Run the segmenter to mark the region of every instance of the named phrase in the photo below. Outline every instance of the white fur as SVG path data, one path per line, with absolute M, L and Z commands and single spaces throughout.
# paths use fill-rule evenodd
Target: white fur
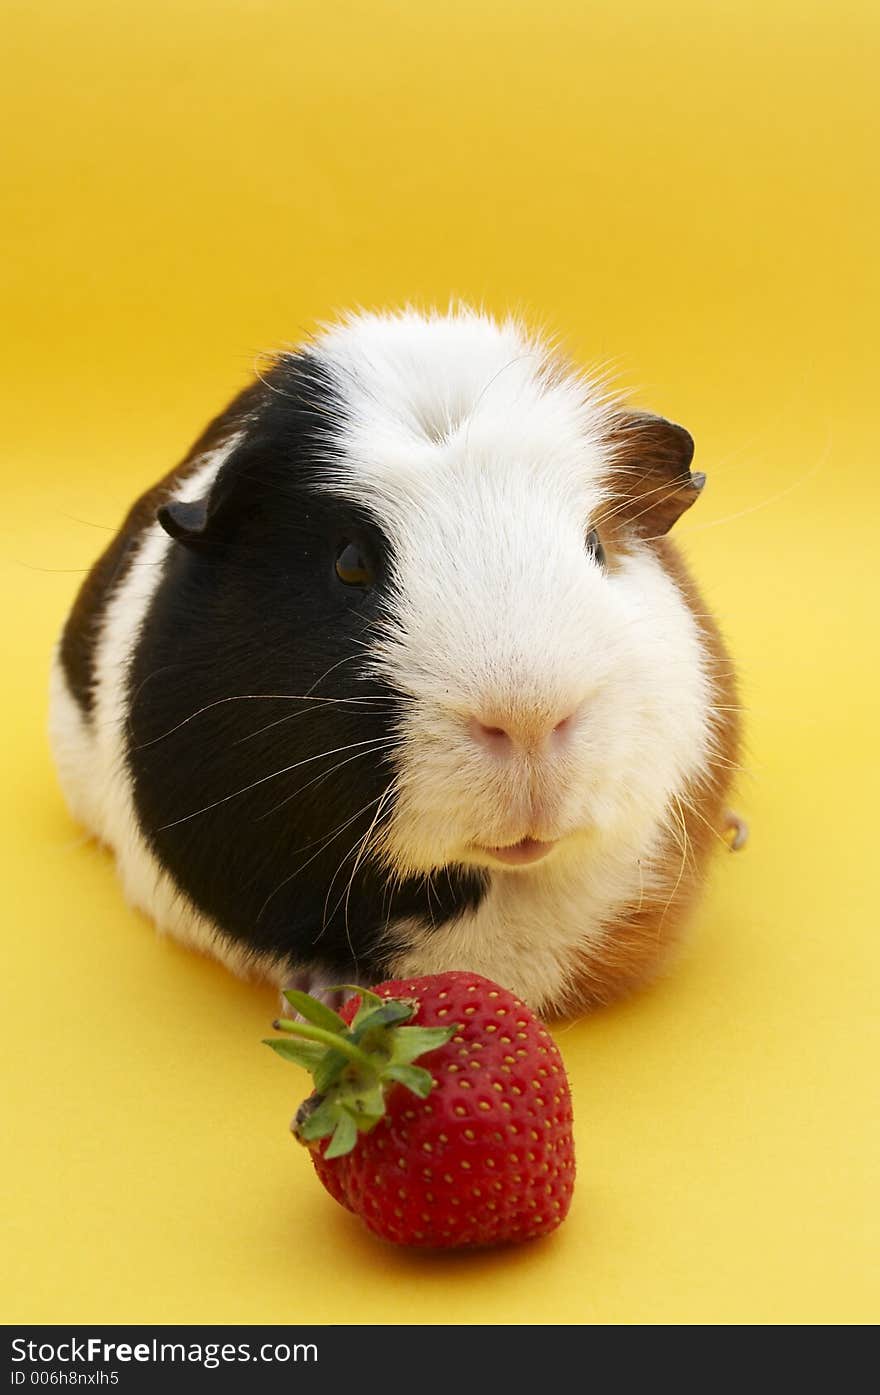
M 396 872 L 440 877 L 450 862 L 491 868 L 492 889 L 477 910 L 438 930 L 405 923 L 389 929 L 400 949 L 393 970 L 403 976 L 453 967 L 478 971 L 500 980 L 540 1009 L 564 997 L 575 947 L 598 947 L 620 908 L 652 894 L 651 860 L 666 833 L 671 801 L 707 765 L 710 688 L 698 627 L 670 577 L 646 545 L 609 575 L 587 556 L 584 539 L 606 494 L 610 461 L 605 442 L 612 407 L 596 388 L 552 364 L 547 352 L 512 321 L 501 325 L 469 312 L 450 317 L 360 317 L 332 330 L 320 345 L 332 366 L 345 407 L 333 488 L 373 506 L 392 542 L 396 565 L 394 595 L 377 642 L 376 669 L 414 699 L 403 723 L 395 814 L 378 846 Z M 514 843 L 527 836 L 562 841 L 546 860 L 529 868 L 501 869 L 481 848 Z M 501 759 L 468 734 L 472 715 L 534 738 Z M 574 711 L 576 715 L 564 742 L 540 741 L 540 734 Z
M 672 800 L 706 766 L 711 739 L 709 678 L 697 626 L 669 576 L 646 545 L 607 575 L 587 554 L 584 540 L 608 487 L 608 424 L 614 407 L 598 387 L 565 370 L 522 327 L 464 310 L 447 315 L 358 315 L 326 330 L 311 348 L 330 368 L 342 402 L 329 488 L 373 507 L 395 550 L 393 597 L 374 640 L 374 669 L 413 699 L 401 731 L 394 816 L 376 848 L 396 873 L 441 877 L 450 862 L 490 868 L 491 887 L 480 907 L 438 930 L 406 922 L 389 926 L 395 973 L 404 976 L 453 968 L 477 970 L 504 983 L 540 1010 L 563 1000 L 576 947 L 597 949 L 621 907 L 651 893 L 651 859 L 664 836 Z M 100 642 L 93 728 L 89 732 L 56 664 L 53 679 L 53 738 L 63 784 L 73 811 L 115 850 L 127 896 L 166 929 L 242 971 L 244 960 L 191 905 L 149 852 L 137 823 L 123 752 L 126 673 L 171 540 L 154 524 L 108 608 Z M 479 848 L 513 843 L 529 835 L 560 842 L 537 866 L 504 870 Z M 523 745 L 500 758 L 468 734 L 472 715 L 522 733 Z M 193 500 L 204 493 L 233 443 L 205 458 L 176 496 Z M 542 734 L 573 712 L 564 741 L 546 741 Z M 265 961 L 261 972 L 277 979 L 282 971 Z

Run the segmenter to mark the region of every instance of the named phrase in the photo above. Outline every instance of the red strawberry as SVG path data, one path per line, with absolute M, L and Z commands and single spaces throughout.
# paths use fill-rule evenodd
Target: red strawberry
M 318 1176 L 335 1199 L 362 1217 L 373 1233 L 398 1244 L 439 1248 L 478 1246 L 535 1238 L 556 1229 L 569 1211 L 575 1176 L 571 1098 L 561 1054 L 547 1031 L 515 995 L 477 974 L 451 973 L 383 984 L 370 992 L 361 989 L 340 1014 L 293 990 L 286 995 L 307 1022 L 275 1022 L 286 1035 L 267 1044 L 311 1070 L 316 1090 L 300 1109 L 291 1128 L 309 1148 Z

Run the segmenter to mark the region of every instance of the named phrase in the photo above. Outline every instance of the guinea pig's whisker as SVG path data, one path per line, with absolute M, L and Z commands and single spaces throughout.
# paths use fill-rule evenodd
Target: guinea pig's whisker
M 290 796 L 276 805 L 265 814 L 258 816 L 255 822 L 261 821 L 274 813 L 311 786 L 320 783 L 327 775 L 322 775 L 300 787 Z M 359 759 L 363 756 L 373 754 L 371 751 L 365 751 L 348 758 L 334 767 L 329 774 L 354 760 Z M 325 835 L 301 845 L 297 851 L 303 851 L 320 843 Z
M 370 809 L 374 805 L 380 802 L 384 795 L 380 794 L 365 804 L 328 835 L 320 840 L 314 840 L 320 842 L 317 852 L 303 864 L 291 875 L 296 875 L 307 866 L 348 828 Z M 303 845 L 303 849 L 314 846 L 314 842 Z
M 320 846 L 315 853 L 280 882 L 264 901 L 256 918 L 256 924 L 259 922 L 271 900 L 291 881 L 303 871 L 338 837 L 354 822 L 359 818 L 383 796 L 379 796 L 370 801 L 346 821 L 335 829 L 332 834 L 322 841 Z M 306 848 L 314 844 L 306 844 Z M 352 848 L 346 856 L 350 855 Z
M 383 749 L 391 749 L 396 743 L 393 738 L 377 738 L 374 745 L 369 748 L 358 752 L 337 763 L 329 770 L 321 773 L 297 788 L 293 793 L 287 796 L 263 814 L 259 815 L 255 821 L 261 821 L 275 813 L 300 795 L 307 789 L 324 781 L 337 771 L 352 762 Z M 314 844 L 305 844 L 306 848 Z
M 266 693 L 230 695 L 204 705 L 158 736 L 133 747 L 134 751 L 146 749 L 166 739 L 198 717 L 219 706 L 233 702 L 266 700 L 273 701 L 308 701 L 314 704 L 316 708 L 322 704 L 359 704 L 377 701 L 387 702 L 387 699 L 378 695 L 347 698 L 320 697 L 312 694 Z M 141 689 L 149 679 L 141 683 Z M 135 693 L 133 705 L 137 698 Z
M 90 520 L 59 510 L 58 516 L 90 528 L 115 533 L 118 529 L 113 525 L 106 525 Z
M 676 842 L 682 851 L 682 857 L 675 883 L 664 906 L 657 928 L 657 937 L 659 937 L 667 914 L 677 893 L 683 877 L 688 857 L 688 853 L 691 849 L 683 813 L 677 797 L 673 796 L 676 805 L 682 838 L 681 842 L 670 827 Z
M 14 557 L 10 559 L 14 565 L 33 572 L 48 574 L 84 574 L 90 572 L 92 567 L 74 568 L 54 568 L 37 566 L 22 559 Z
M 331 879 L 330 880 L 325 898 L 322 916 L 322 927 L 318 934 L 315 938 L 315 942 L 321 939 L 324 933 L 328 927 L 329 921 L 338 906 L 339 901 L 328 918 L 327 907 L 332 890 L 336 880 L 347 859 L 353 855 L 357 856 L 357 850 L 359 846 L 363 846 L 364 837 L 368 836 L 374 824 L 371 824 L 367 834 L 363 836 L 359 835 L 352 846 L 346 851 L 338 863 Z M 361 810 L 359 812 L 358 816 L 374 804 L 378 804 L 377 817 L 381 811 L 382 805 L 392 787 L 393 787 L 393 779 L 383 792 L 377 799 L 372 801 Z M 349 823 L 353 821 L 349 819 Z
M 687 534 L 699 532 L 737 520 L 777 503 L 814 478 L 827 464 L 830 453 L 830 441 L 829 439 L 821 456 L 803 475 L 781 490 L 747 507 L 720 518 L 690 525 L 684 530 Z
M 536 349 L 529 349 L 524 352 L 513 357 L 494 373 L 484 385 L 468 413 L 468 421 L 465 436 L 465 451 L 469 448 L 471 426 L 477 415 L 478 409 L 488 393 L 499 378 L 517 364 L 532 359 L 539 359 L 540 355 Z
M 235 746 L 242 744 L 272 729 L 318 709 L 322 702 L 332 702 L 334 699 L 317 699 L 314 706 L 287 714 L 261 727 L 232 743 Z M 348 701 L 355 702 L 362 701 L 357 699 L 338 699 L 342 703 Z M 389 703 L 386 710 L 389 714 L 394 711 L 393 705 Z M 373 711 L 377 710 L 374 706 Z
M 753 776 L 755 772 L 742 764 L 731 760 L 717 752 L 713 752 L 710 757 L 710 764 L 731 770 L 737 773 Z
M 686 819 L 683 807 L 683 798 L 680 794 L 673 795 L 681 823 L 682 833 L 688 856 L 692 866 L 696 871 L 697 865 L 697 861 Z
M 335 905 L 328 918 L 327 907 L 335 881 L 345 862 L 358 845 L 356 843 L 343 858 L 338 865 L 328 886 L 322 916 L 322 934 L 327 927 L 328 921 L 338 908 L 339 902 Z M 366 832 L 359 841 L 361 851 L 369 839 L 386 801 L 395 787 L 395 781 L 393 777 L 377 801 L 378 806 L 372 822 Z M 352 874 L 352 880 L 356 872 L 359 854 L 355 854 L 355 864 Z
M 345 894 L 344 921 L 347 941 L 354 957 L 356 958 L 349 928 L 349 910 L 350 898 L 355 876 L 362 859 L 368 853 L 371 837 L 383 810 L 385 803 L 389 796 L 393 781 L 386 788 L 377 808 L 372 821 L 365 835 L 355 861 Z
M 442 907 L 439 898 L 433 885 L 433 872 L 429 872 L 423 875 L 423 879 L 426 890 L 427 905 L 427 909 L 430 919 L 432 928 L 436 928 L 436 923 L 431 906 L 432 893 L 437 901 L 438 911 L 442 911 Z
M 666 811 L 666 817 L 664 821 L 666 829 L 679 851 L 685 851 L 682 839 L 682 832 L 681 811 L 675 807 L 676 797 L 672 794 L 669 806 Z
M 161 826 L 157 831 L 162 831 L 177 826 L 232 800 L 278 777 L 302 766 L 344 751 L 371 744 L 371 742 L 355 742 L 310 756 L 275 771 L 254 781 L 234 792 L 210 803 L 195 811 Z
M 635 521 L 656 506 L 657 502 L 665 502 L 665 497 L 672 497 L 680 487 L 691 480 L 691 472 L 687 470 L 670 480 L 666 480 L 651 489 L 640 492 L 639 499 L 649 499 L 665 490 L 668 491 L 662 501 L 655 500 L 639 513 L 633 516 L 631 522 Z M 608 512 L 601 515 L 602 522 L 607 523 L 619 514 L 627 510 L 633 501 L 630 496 L 620 497 L 620 502 Z
M 689 482 L 692 476 L 688 470 L 670 482 L 666 481 L 661 485 L 654 488 L 640 493 L 639 499 L 652 499 L 652 502 L 648 504 L 638 512 L 630 516 L 629 521 L 630 525 L 634 523 L 670 498 L 674 497 L 681 486 Z M 627 510 L 630 506 L 632 500 L 626 499 L 602 518 L 602 522 L 606 523 L 614 518 L 618 514 Z M 651 498 L 662 490 L 666 490 L 661 500 Z
M 402 874 L 394 867 L 386 877 L 380 911 L 380 918 L 384 918 L 384 934 L 383 938 L 387 937 L 387 933 L 393 911 L 393 902 L 395 894 L 403 880 Z
M 339 668 L 344 664 L 360 658 L 361 654 L 349 654 L 330 666 L 311 686 L 307 691 L 306 696 L 310 696 L 313 692 L 328 676 Z
M 644 872 L 641 856 L 637 861 L 639 880 L 639 899 L 635 914 L 640 914 L 644 903 L 645 895 Z
M 702 815 L 687 796 L 683 795 L 677 797 L 680 804 L 684 804 L 685 808 L 696 818 L 700 820 L 711 833 L 723 844 L 726 849 L 729 849 L 730 845 L 720 832 L 710 824 L 708 820 Z

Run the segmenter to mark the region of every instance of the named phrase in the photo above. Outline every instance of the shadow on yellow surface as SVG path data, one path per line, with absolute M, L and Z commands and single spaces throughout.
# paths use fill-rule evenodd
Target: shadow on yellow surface
M 9 654 L 2 712 L 9 745 L 2 858 L 8 910 L 3 982 L 10 1145 L 2 1157 L 7 1233 L 3 1310 L 6 1321 L 833 1322 L 877 1319 L 877 897 L 873 883 L 877 732 L 876 149 L 877 8 L 772 1 L 769 5 L 464 3 L 291 5 L 175 0 L 125 6 L 52 2 L 4 20 L 11 247 L 3 259 L 4 517 L 0 534 Z M 740 662 L 749 740 L 738 804 L 753 825 L 749 848 L 737 858 L 721 853 L 687 953 L 668 981 L 644 996 L 558 1032 L 574 1086 L 580 1179 L 570 1220 L 552 1240 L 513 1252 L 438 1259 L 381 1247 L 323 1194 L 285 1130 L 303 1082 L 258 1044 L 275 1009 L 273 995 L 163 941 L 124 904 L 107 855 L 83 839 L 63 810 L 44 742 L 48 653 L 77 583 L 136 492 L 162 473 L 250 370 L 253 358 L 348 304 L 445 303 L 452 294 L 529 314 L 562 332 L 576 358 L 614 361 L 641 401 L 688 424 L 711 483 L 678 534 Z

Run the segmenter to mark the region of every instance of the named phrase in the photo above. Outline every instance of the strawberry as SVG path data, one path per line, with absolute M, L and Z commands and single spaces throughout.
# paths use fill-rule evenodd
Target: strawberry
M 571 1097 L 562 1058 L 547 1030 L 514 994 L 476 974 L 453 972 L 382 984 L 371 991 L 359 989 L 340 1014 L 296 990 L 285 995 L 306 1021 L 281 1020 L 273 1024 L 283 1035 L 266 1043 L 312 1072 L 315 1089 L 296 1114 L 291 1130 L 309 1149 L 318 1176 L 335 1199 L 360 1216 L 374 1234 L 401 1245 L 441 1248 L 482 1246 L 535 1238 L 556 1229 L 569 1211 L 575 1176 Z

